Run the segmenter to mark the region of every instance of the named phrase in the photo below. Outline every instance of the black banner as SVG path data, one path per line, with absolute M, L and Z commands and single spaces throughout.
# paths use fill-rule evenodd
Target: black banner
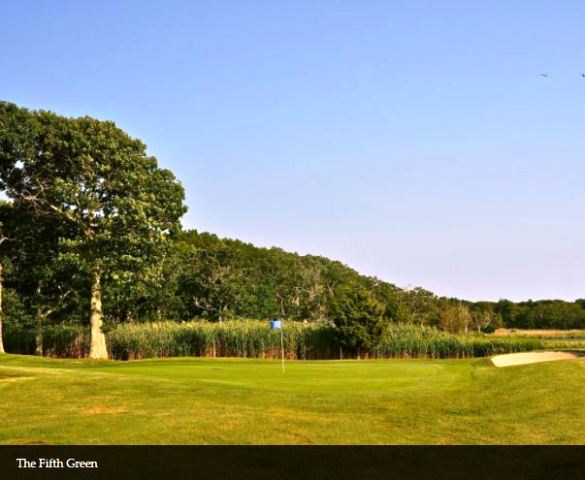
M 333 479 L 462 480 L 543 479 L 549 480 L 585 478 L 585 446 L 341 446 L 2 446 L 0 450 L 0 480 L 20 479 L 188 479 L 211 480 L 248 479 L 268 480 Z

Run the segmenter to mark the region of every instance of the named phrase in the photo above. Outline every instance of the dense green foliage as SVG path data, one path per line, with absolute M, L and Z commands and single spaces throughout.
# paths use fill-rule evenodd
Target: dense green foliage
M 502 320 L 505 325 L 510 328 L 539 329 L 576 329 L 585 328 L 585 300 L 580 299 L 575 302 L 567 302 L 560 300 L 551 300 L 531 301 L 515 303 L 504 300 L 494 304 L 494 310 L 502 316 Z
M 356 289 L 345 289 L 339 296 L 332 313 L 334 323 L 337 328 L 336 335 L 339 342 L 351 353 L 371 352 L 381 342 L 382 336 L 388 327 L 388 321 L 385 315 L 385 305 L 373 298 L 368 291 L 362 288 Z
M 12 251 L 6 255 L 25 262 L 19 271 L 34 276 L 35 294 L 28 293 L 28 297 L 35 297 L 37 324 L 48 316 L 46 304 L 53 298 L 41 302 L 47 285 L 57 281 L 56 277 L 46 278 L 52 271 L 59 270 L 62 264 L 72 264 L 84 275 L 89 286 L 89 318 L 91 326 L 90 356 L 103 359 L 107 353 L 103 331 L 102 282 L 107 275 L 112 278 L 147 271 L 163 252 L 167 237 L 179 228 L 179 219 L 185 211 L 183 204 L 184 190 L 170 171 L 158 168 L 156 158 L 146 155 L 146 147 L 141 141 L 130 137 L 112 122 L 105 122 L 88 117 L 68 118 L 44 111 L 31 111 L 0 101 L 0 185 L 12 202 L 11 219 L 18 218 L 19 222 L 6 222 L 14 227 L 8 230 Z M 71 291 L 73 285 L 66 281 L 61 290 Z M 32 260 L 35 266 L 31 273 L 26 267 Z
M 284 375 L 277 360 L 179 358 L 128 362 L 54 359 L 0 355 L 0 396 L 2 400 L 1 444 L 378 444 L 585 444 L 585 418 L 583 414 L 585 360 L 561 361 L 497 369 L 484 359 L 464 360 L 328 361 L 289 362 Z

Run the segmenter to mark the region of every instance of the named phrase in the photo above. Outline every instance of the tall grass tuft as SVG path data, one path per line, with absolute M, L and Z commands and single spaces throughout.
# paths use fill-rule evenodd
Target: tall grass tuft
M 404 324 L 394 324 L 387 330 L 381 342 L 372 353 L 374 357 L 389 358 L 461 358 L 490 356 L 496 354 L 521 352 L 544 348 L 541 339 L 515 336 L 503 337 L 497 337 L 492 335 L 474 334 L 452 334 L 428 327 L 423 327 Z
M 281 354 L 280 331 L 269 329 L 268 322 L 253 320 L 233 320 L 233 321 L 213 323 L 196 321 L 187 323 L 159 322 L 147 324 L 131 324 L 121 325 L 107 334 L 113 358 L 134 359 L 153 357 L 188 356 L 279 358 Z M 285 322 L 283 330 L 283 341 L 285 357 L 292 359 L 330 358 L 330 347 L 333 340 L 333 327 L 329 324 L 320 323 L 306 324 L 295 322 Z
M 52 357 L 71 358 L 80 358 L 87 357 L 89 352 L 89 328 L 78 325 L 55 325 L 43 327 L 43 355 Z M 5 341 L 7 352 L 21 354 L 34 354 L 36 347 L 35 339 L 36 331 L 31 328 L 17 328 L 13 327 L 6 330 Z

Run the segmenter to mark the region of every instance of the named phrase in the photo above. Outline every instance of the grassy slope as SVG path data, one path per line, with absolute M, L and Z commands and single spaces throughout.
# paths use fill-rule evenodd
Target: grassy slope
M 98 363 L 86 360 L 62 360 L 6 355 L 0 357 L 0 443 L 163 444 L 236 444 L 247 443 L 356 444 L 395 443 L 405 444 L 532 443 L 585 443 L 585 359 L 496 369 L 486 360 L 430 360 L 290 362 L 283 376 L 278 362 L 263 360 L 223 359 L 177 359 Z

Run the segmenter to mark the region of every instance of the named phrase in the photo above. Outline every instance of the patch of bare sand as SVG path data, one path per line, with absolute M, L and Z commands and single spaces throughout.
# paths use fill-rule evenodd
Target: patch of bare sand
M 528 352 L 507 354 L 497 355 L 491 358 L 492 363 L 497 367 L 503 367 L 528 364 L 543 362 L 562 360 L 576 359 L 577 355 L 567 352 L 546 351 L 544 352 Z

